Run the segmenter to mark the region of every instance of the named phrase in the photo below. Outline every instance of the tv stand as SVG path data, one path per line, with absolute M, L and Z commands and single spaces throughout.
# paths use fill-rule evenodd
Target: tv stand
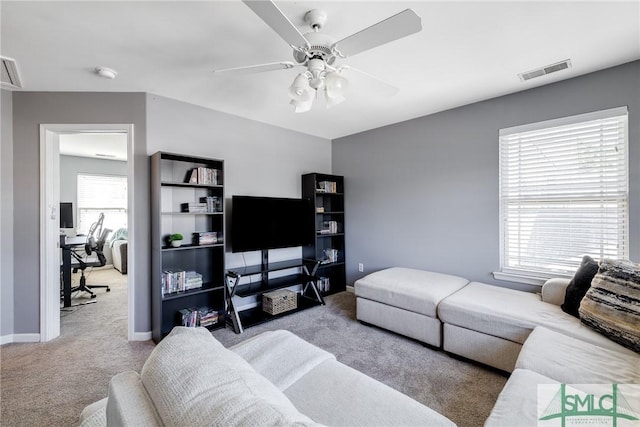
M 227 270 L 225 279 L 227 310 L 227 321 L 233 326 L 235 333 L 242 333 L 245 328 L 253 326 L 312 307 L 326 304 L 316 286 L 317 272 L 320 262 L 315 260 L 296 259 L 269 263 L 267 250 L 263 250 L 261 264 Z M 275 315 L 271 315 L 263 311 L 260 299 L 256 307 L 239 311 L 236 308 L 233 300 L 234 296 L 243 297 L 254 296 L 261 299 L 262 294 L 268 292 L 293 286 L 302 285 L 302 291 L 297 297 L 297 309 Z M 294 268 L 299 268 L 301 272 L 275 278 L 268 278 L 270 273 Z M 260 274 L 260 281 L 240 284 L 241 278 Z

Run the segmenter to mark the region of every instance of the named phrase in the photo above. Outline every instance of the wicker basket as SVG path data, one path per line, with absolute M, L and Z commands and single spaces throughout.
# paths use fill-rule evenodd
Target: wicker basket
M 297 293 L 293 291 L 284 289 L 262 294 L 262 303 L 263 311 L 269 314 L 274 315 L 286 312 L 297 308 Z

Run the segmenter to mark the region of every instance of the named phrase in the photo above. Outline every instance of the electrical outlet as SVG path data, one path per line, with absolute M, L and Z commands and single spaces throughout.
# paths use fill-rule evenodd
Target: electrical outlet
M 358 270 L 359 272 L 363 272 L 364 271 L 364 267 L 363 263 L 359 263 L 358 266 Z

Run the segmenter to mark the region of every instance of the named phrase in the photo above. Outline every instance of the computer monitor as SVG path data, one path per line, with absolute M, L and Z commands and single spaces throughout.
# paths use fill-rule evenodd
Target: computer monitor
M 70 228 L 74 228 L 73 215 L 73 206 L 72 202 L 60 202 L 60 229 Z

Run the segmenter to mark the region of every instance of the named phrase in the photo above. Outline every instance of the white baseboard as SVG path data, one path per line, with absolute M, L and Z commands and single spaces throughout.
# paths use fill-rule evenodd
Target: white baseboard
M 353 285 L 347 285 L 346 287 L 346 291 L 349 292 L 353 293 L 355 292 L 354 287 Z
M 134 332 L 132 339 L 132 341 L 147 341 L 152 339 L 152 334 L 151 330 L 146 332 Z
M 0 337 L 0 345 L 12 343 L 29 343 L 40 342 L 40 333 L 29 333 L 27 334 L 15 334 L 5 335 Z

